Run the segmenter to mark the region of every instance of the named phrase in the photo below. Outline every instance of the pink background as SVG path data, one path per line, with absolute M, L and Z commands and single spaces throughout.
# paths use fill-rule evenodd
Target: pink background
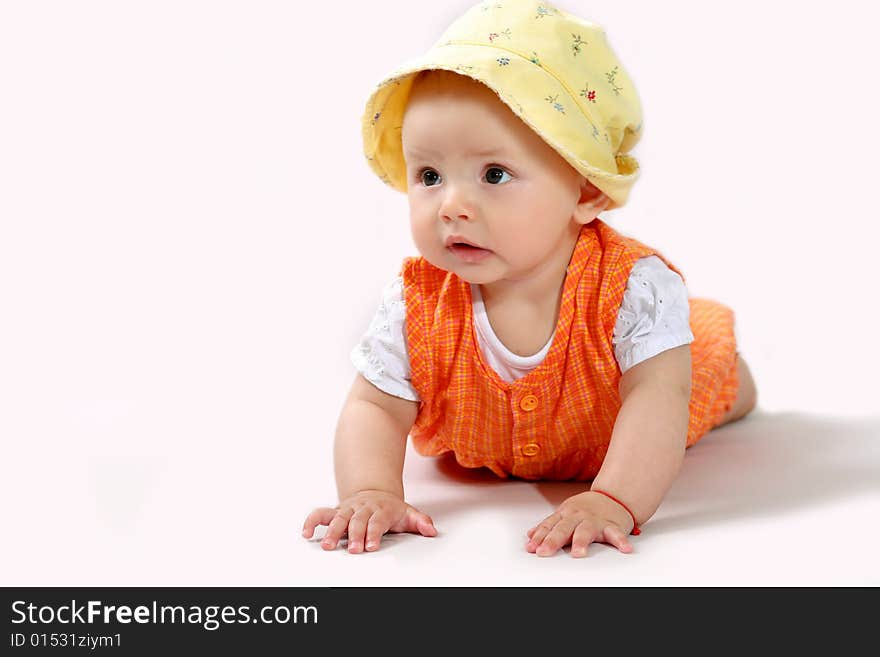
M 627 207 L 604 216 L 614 227 L 660 249 L 685 272 L 692 296 L 712 296 L 736 309 L 741 350 L 758 380 L 761 408 L 749 419 L 719 430 L 688 452 L 681 476 L 629 555 L 595 545 L 589 559 L 539 559 L 524 552 L 525 531 L 580 485 L 501 482 L 411 454 L 405 467 L 409 499 L 434 517 L 440 537 L 394 536 L 374 555 L 329 554 L 298 536 L 304 516 L 314 506 L 335 503 L 331 445 L 338 412 L 354 372 L 347 354 L 370 320 L 382 288 L 412 249 L 404 198 L 374 178 L 361 154 L 360 119 L 368 92 L 396 64 L 425 50 L 470 2 L 392 0 L 334 3 L 165 1 L 121 2 L 8 2 L 0 5 L 0 302 L 0 583 L 7 585 L 715 585 L 880 584 L 880 410 L 878 406 L 878 172 L 877 8 L 858 0 L 816 3 L 564 0 L 557 5 L 600 23 L 638 86 L 645 111 L 645 136 L 634 151 L 644 170 Z

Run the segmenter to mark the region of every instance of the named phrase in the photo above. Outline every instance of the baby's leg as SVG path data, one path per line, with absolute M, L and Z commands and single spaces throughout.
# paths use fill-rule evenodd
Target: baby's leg
M 736 399 L 733 405 L 722 417 L 716 427 L 742 418 L 755 408 L 757 400 L 757 393 L 755 383 L 750 371 L 745 362 L 738 353 L 737 356 L 737 371 L 739 380 Z

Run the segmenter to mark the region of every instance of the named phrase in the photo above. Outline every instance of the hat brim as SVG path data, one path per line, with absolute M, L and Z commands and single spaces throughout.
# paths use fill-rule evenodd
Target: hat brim
M 504 49 L 471 44 L 447 43 L 433 48 L 425 54 L 406 63 L 378 84 L 368 100 L 362 121 L 364 153 L 373 171 L 385 182 L 401 192 L 407 192 L 407 179 L 401 139 L 403 117 L 415 74 L 427 70 L 445 70 L 467 76 L 486 85 L 523 121 L 570 164 L 610 198 L 609 210 L 624 205 L 639 174 L 639 165 L 635 158 L 625 153 L 613 155 L 610 145 L 621 136 L 609 133 L 626 129 L 614 124 L 614 117 L 606 118 L 607 129 L 602 130 L 590 116 L 588 102 L 579 102 L 575 95 L 577 91 L 569 88 L 537 59 Z M 512 78 L 516 81 L 518 92 L 509 89 Z

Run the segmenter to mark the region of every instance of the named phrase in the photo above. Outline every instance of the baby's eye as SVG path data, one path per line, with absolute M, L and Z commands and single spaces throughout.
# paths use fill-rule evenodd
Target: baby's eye
M 431 169 L 423 169 L 419 174 L 419 178 L 422 184 L 426 186 L 434 186 L 440 179 L 439 174 L 435 171 Z
M 511 179 L 510 175 L 503 169 L 499 167 L 491 167 L 486 171 L 486 176 L 487 182 L 490 182 L 492 184 L 499 184 L 508 181 L 503 179 L 503 176 L 508 176 L 508 180 Z

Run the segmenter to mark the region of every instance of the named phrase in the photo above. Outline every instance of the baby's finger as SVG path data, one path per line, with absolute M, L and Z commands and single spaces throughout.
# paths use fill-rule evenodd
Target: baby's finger
M 365 536 L 367 528 L 367 524 L 372 514 L 372 510 L 368 508 L 360 508 L 350 519 L 348 525 L 348 551 L 351 553 L 358 553 L 363 552 Z
M 615 525 L 607 525 L 603 532 L 604 542 L 611 544 L 621 552 L 628 553 L 632 552 L 632 547 L 623 531 Z
M 529 540 L 526 546 L 527 551 L 531 552 L 535 552 L 537 548 L 554 527 L 561 517 L 559 513 L 554 513 L 543 520 L 533 529 Z
M 338 510 L 328 526 L 328 529 L 322 541 L 321 546 L 326 550 L 333 550 L 342 536 L 344 535 L 348 526 L 349 520 L 353 514 L 353 509 L 347 508 Z
M 573 533 L 579 521 L 572 518 L 562 518 L 547 535 L 535 551 L 538 556 L 551 556 L 570 542 Z
M 413 512 L 413 517 L 415 521 L 416 530 L 423 536 L 429 537 L 433 537 L 437 535 L 437 531 L 430 516 L 422 512 Z
M 365 549 L 368 551 L 374 551 L 379 549 L 382 536 L 390 529 L 392 522 L 387 512 L 375 512 L 370 518 L 367 526 L 366 537 L 366 544 Z
M 307 517 L 304 523 L 302 533 L 304 537 L 309 539 L 313 537 L 315 528 L 319 525 L 328 525 L 336 513 L 336 509 L 328 507 L 324 507 L 313 510 Z
M 593 525 L 587 522 L 581 522 L 576 528 L 573 535 L 572 540 L 571 556 L 577 558 L 586 557 L 588 546 L 598 538 L 598 531 Z

